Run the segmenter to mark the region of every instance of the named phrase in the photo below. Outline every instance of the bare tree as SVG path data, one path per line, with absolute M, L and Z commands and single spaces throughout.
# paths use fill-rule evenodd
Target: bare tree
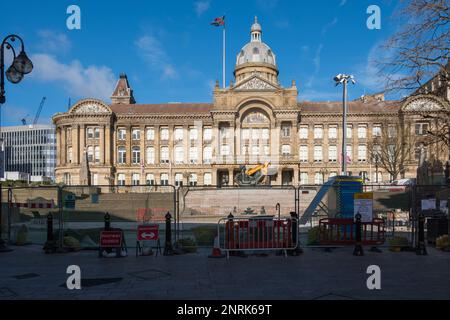
M 400 122 L 382 126 L 381 135 L 374 137 L 371 142 L 368 143 L 369 161 L 387 171 L 391 175 L 392 180 L 396 180 L 400 174 L 400 177 L 404 175 L 405 166 L 409 160 L 411 153 L 415 146 L 415 136 L 411 132 L 411 125 L 403 126 L 399 123 Z
M 450 56 L 450 0 L 402 0 L 398 11 L 395 17 L 401 27 L 380 49 L 385 53 L 381 61 L 376 61 L 380 70 L 380 74 L 386 81 L 386 91 L 413 91 L 419 89 L 431 78 L 437 75 L 444 81 L 450 81 L 450 68 L 448 64 Z

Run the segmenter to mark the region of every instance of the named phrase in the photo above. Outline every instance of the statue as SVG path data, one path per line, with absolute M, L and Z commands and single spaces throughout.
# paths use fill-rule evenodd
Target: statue
M 91 176 L 89 166 L 88 154 L 87 153 L 86 149 L 85 147 L 83 154 L 81 165 L 80 174 L 80 185 L 85 186 L 91 186 Z

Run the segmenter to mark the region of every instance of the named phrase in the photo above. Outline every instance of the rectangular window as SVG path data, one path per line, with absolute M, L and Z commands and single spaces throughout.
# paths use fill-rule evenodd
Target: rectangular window
M 242 129 L 242 139 L 245 140 L 249 140 L 250 138 L 250 129 Z
M 190 147 L 189 154 L 189 162 L 192 164 L 197 164 L 198 156 L 198 151 L 197 147 Z
M 309 179 L 308 174 L 307 172 L 300 172 L 300 183 L 301 185 L 305 185 L 309 183 Z
M 146 135 L 146 139 L 149 141 L 153 141 L 155 137 L 155 131 L 153 127 L 149 128 L 147 128 Z
M 160 159 L 161 163 L 169 163 L 169 148 L 167 147 L 161 147 Z
M 395 138 L 397 135 L 397 129 L 395 125 L 389 125 L 388 128 L 388 138 Z
M 270 156 L 270 147 L 269 145 L 264 145 L 263 147 L 265 157 L 266 156 Z
M 162 127 L 160 130 L 160 140 L 164 141 L 168 141 L 169 139 L 169 129 L 166 127 Z
M 146 175 L 146 184 L 150 186 L 153 185 L 155 185 L 155 180 L 154 175 L 149 173 L 149 174 Z
M 328 154 L 329 158 L 329 162 L 337 162 L 337 146 L 329 146 Z
M 317 185 L 319 185 L 323 184 L 324 176 L 323 178 L 323 173 L 319 172 L 315 172 L 315 182 L 313 182 Z
M 299 138 L 302 139 L 308 139 L 308 126 L 300 126 L 299 131 Z
M 118 135 L 118 140 L 126 140 L 126 129 L 121 128 L 120 130 L 119 128 L 117 133 Z
M 147 147 L 146 162 L 148 164 L 154 164 L 155 162 L 155 152 L 154 147 Z
M 352 146 L 348 145 L 347 144 L 346 151 L 346 159 L 347 163 L 351 163 L 353 158 L 352 150 Z
M 100 163 L 100 148 L 99 146 L 95 146 L 94 151 L 94 162 L 96 163 Z
M 353 126 L 351 125 L 347 125 L 346 138 L 348 139 L 352 138 L 352 132 Z
M 323 137 L 323 126 L 314 126 L 314 139 L 322 139 Z
M 323 153 L 322 146 L 314 146 L 314 162 L 322 162 L 323 158 Z
M 193 127 L 192 126 L 189 130 L 189 139 L 192 141 L 196 141 L 198 138 L 198 132 L 197 128 Z
M 175 176 L 175 186 L 179 186 L 177 187 L 183 186 L 183 174 L 181 173 L 176 173 Z
M 203 185 L 208 186 L 212 185 L 212 174 L 210 173 L 206 173 L 204 174 Z
M 126 183 L 125 178 L 125 174 L 121 173 L 119 174 L 118 175 L 118 185 L 121 186 L 125 186 Z
M 374 137 L 381 137 L 382 132 L 382 128 L 381 124 L 374 124 L 372 131 L 373 138 Z
M 212 161 L 212 147 L 210 146 L 206 146 L 203 150 L 203 162 L 206 164 L 210 164 Z
M 135 140 L 140 140 L 140 129 L 136 128 L 133 128 L 132 131 L 132 139 Z
M 291 136 L 291 124 L 283 124 L 281 128 L 282 133 L 282 137 L 287 138 Z
M 198 181 L 197 174 L 190 174 L 189 177 L 189 185 L 192 186 L 196 186 Z
M 90 146 L 87 148 L 88 162 L 93 162 L 94 160 L 94 148 L 91 146 Z
M 93 139 L 94 137 L 94 129 L 93 127 L 89 127 L 85 130 L 87 130 L 87 139 Z
M 203 133 L 203 139 L 206 141 L 211 141 L 212 139 L 212 128 L 210 127 L 205 127 Z
M 227 145 L 221 145 L 220 154 L 223 156 L 228 156 L 229 154 L 229 146 Z
M 291 153 L 291 146 L 289 145 L 283 145 L 282 148 L 282 155 L 285 156 L 289 156 Z
M 267 128 L 263 129 L 262 130 L 262 139 L 265 140 L 269 140 L 270 138 L 270 133 L 269 129 L 265 129 Z
M 308 162 L 308 146 L 304 145 L 301 145 L 299 149 L 299 161 L 302 162 Z
M 358 138 L 361 139 L 366 139 L 367 135 L 367 125 L 358 125 Z
M 180 164 L 184 163 L 184 148 L 182 146 L 179 146 L 175 147 L 175 162 L 176 164 Z
M 174 136 L 175 140 L 178 141 L 182 141 L 183 139 L 183 128 L 178 128 L 180 127 L 176 128 L 175 127 Z
M 138 147 L 133 147 L 132 150 L 132 164 L 136 165 L 139 164 L 140 164 L 140 148 Z
M 97 127 L 95 127 L 94 130 L 94 137 L 95 139 L 99 139 L 100 137 L 100 129 Z
M 338 127 L 336 126 L 330 126 L 328 130 L 328 138 L 331 139 L 337 139 L 337 131 Z
M 358 161 L 361 162 L 365 162 L 367 159 L 367 149 L 366 145 L 359 145 L 358 148 Z
M 415 126 L 415 134 L 418 135 L 426 135 L 428 132 L 429 128 L 429 124 L 427 123 L 416 123 Z
M 121 164 L 125 164 L 126 162 L 126 148 L 122 146 L 118 147 L 118 163 Z
M 140 185 L 140 175 L 136 173 L 132 174 L 132 184 L 133 186 L 137 186 Z
M 165 173 L 164 173 L 160 175 L 161 183 L 162 186 L 167 186 L 169 183 L 169 175 Z

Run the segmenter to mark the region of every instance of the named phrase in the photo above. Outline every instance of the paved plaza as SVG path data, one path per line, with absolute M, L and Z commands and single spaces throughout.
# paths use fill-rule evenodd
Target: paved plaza
M 229 261 L 225 259 L 208 259 L 206 249 L 200 253 L 174 256 L 142 257 L 136 258 L 133 250 L 126 258 L 97 258 L 97 251 L 83 251 L 75 253 L 45 255 L 40 246 L 31 245 L 22 247 L 11 247 L 13 251 L 0 254 L 1 271 L 0 276 L 0 299 L 187 299 L 371 299 L 450 299 L 450 254 L 428 247 L 428 256 L 418 256 L 411 252 L 394 253 L 385 249 L 380 253 L 366 251 L 363 257 L 352 256 L 352 248 L 337 248 L 329 252 L 316 248 L 306 248 L 303 254 L 297 257 L 287 257 L 272 255 L 267 256 L 231 257 Z M 81 268 L 82 286 L 81 290 L 68 290 L 65 284 L 68 276 L 65 269 L 70 265 L 77 265 Z M 366 284 L 367 279 L 366 268 L 371 265 L 378 265 L 381 269 L 381 290 L 368 290 Z

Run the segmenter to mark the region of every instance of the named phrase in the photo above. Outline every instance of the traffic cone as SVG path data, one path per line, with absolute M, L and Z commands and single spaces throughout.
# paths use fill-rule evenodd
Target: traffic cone
M 216 236 L 214 242 L 214 246 L 212 252 L 212 254 L 207 257 L 212 258 L 224 258 L 225 256 L 225 255 L 221 253 L 219 242 L 219 240 L 218 236 Z

